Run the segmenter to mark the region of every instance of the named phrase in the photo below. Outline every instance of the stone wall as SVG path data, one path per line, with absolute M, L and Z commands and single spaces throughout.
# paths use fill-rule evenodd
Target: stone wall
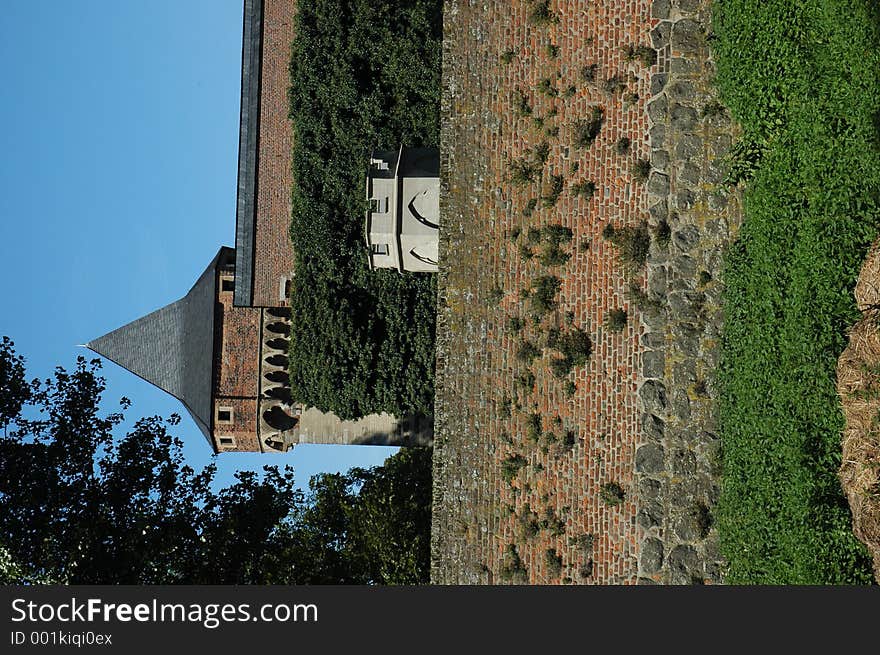
M 712 64 L 708 44 L 709 2 L 697 0 L 550 2 L 558 21 L 533 21 L 528 2 L 449 0 L 445 4 L 441 152 L 441 214 L 432 575 L 434 583 L 717 583 L 724 579 L 711 512 L 718 495 L 718 437 L 714 378 L 721 332 L 720 277 L 723 252 L 739 222 L 739 199 L 725 187 L 724 156 L 736 131 L 710 91 Z M 530 368 L 516 357 L 524 339 L 544 347 L 553 327 L 563 332 L 577 327 L 589 332 L 595 346 L 589 362 L 562 381 L 547 369 L 554 350 L 546 347 Z M 574 230 L 570 261 L 561 266 L 544 266 L 522 256 L 527 230 L 556 222 Z M 652 238 L 646 266 L 623 266 L 617 249 L 602 236 L 605 225 L 634 226 L 646 220 Z M 524 291 L 538 274 L 553 273 L 562 280 L 558 309 L 539 325 L 530 324 Z M 513 163 L 531 155 L 543 140 L 551 146 L 540 182 L 514 184 Z M 602 128 L 589 148 L 576 148 L 574 126 L 597 105 L 605 112 Z M 563 176 L 563 189 L 556 202 L 543 206 L 552 174 Z M 624 47 L 641 45 L 656 48 L 656 61 L 648 66 L 649 52 L 626 58 Z M 626 309 L 628 322 L 619 333 L 607 321 L 612 309 Z M 649 161 L 649 178 L 640 184 L 632 167 L 637 160 Z M 539 414 L 541 437 L 528 439 L 530 415 Z M 597 185 L 592 199 L 575 193 L 585 179 Z M 528 367 L 535 379 L 530 387 L 516 384 Z M 521 333 L 509 327 L 509 317 L 526 318 Z M 594 80 L 586 81 L 583 70 L 593 64 Z M 540 200 L 529 217 L 529 200 Z
M 719 554 L 712 514 L 719 493 L 720 457 L 715 376 L 718 365 L 722 322 L 721 279 L 723 253 L 741 220 L 740 197 L 725 184 L 725 158 L 736 131 L 710 86 L 714 69 L 708 39 L 711 29 L 710 2 L 697 0 L 654 0 L 652 14 L 661 20 L 651 33 L 652 44 L 660 51 L 660 66 L 651 79 L 652 99 L 647 109 L 651 120 L 652 173 L 648 184 L 651 224 L 669 226 L 669 242 L 665 245 L 654 244 L 648 259 L 648 292 L 657 309 L 643 313 L 645 351 L 642 361 L 643 442 L 637 451 L 635 463 L 640 495 L 639 525 L 643 529 L 640 550 L 641 581 L 677 584 L 722 582 L 723 561 Z

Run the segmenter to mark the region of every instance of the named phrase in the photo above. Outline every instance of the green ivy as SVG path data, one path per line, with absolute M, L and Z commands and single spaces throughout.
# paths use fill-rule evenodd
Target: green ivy
M 440 64 L 442 29 L 441 0 L 412 0 L 402 5 L 391 0 L 304 0 L 298 3 L 296 32 L 291 59 L 290 111 L 294 126 L 293 167 L 295 181 L 291 230 L 297 271 L 291 296 L 292 320 L 290 355 L 291 388 L 295 399 L 348 419 L 384 410 L 399 415 L 411 412 L 432 413 L 433 402 L 436 281 L 430 274 L 400 274 L 392 270 L 369 271 L 363 235 L 364 178 L 371 149 L 396 149 L 399 145 L 436 147 L 439 143 Z

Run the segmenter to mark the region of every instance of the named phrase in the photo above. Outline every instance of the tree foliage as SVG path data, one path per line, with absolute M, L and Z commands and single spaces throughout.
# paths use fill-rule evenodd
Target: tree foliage
M 413 0 L 404 4 L 386 0 L 312 0 L 298 4 L 296 37 L 292 47 L 290 109 L 295 131 L 293 158 L 295 184 L 291 230 L 298 271 L 292 289 L 291 388 L 297 400 L 348 419 L 384 410 L 394 414 L 433 413 L 434 345 L 436 283 L 430 274 L 400 274 L 392 270 L 369 271 L 363 232 L 365 174 L 370 150 L 439 145 L 440 60 L 442 28 L 440 0 Z
M 124 436 L 116 436 L 130 402 L 122 398 L 120 411 L 105 414 L 99 409 L 104 386 L 99 360 L 78 359 L 73 372 L 58 367 L 51 379 L 26 383 L 23 359 L 15 354 L 11 341 L 4 340 L 0 354 L 0 395 L 4 410 L 4 429 L 0 441 L 0 579 L 3 583 L 138 584 L 178 584 L 422 583 L 428 580 L 428 540 L 430 520 L 431 450 L 402 451 L 387 460 L 385 466 L 313 477 L 308 495 L 295 488 L 292 468 L 264 467 L 263 473 L 239 472 L 233 485 L 213 491 L 214 463 L 197 472 L 184 463 L 180 441 L 170 433 L 180 419 L 140 418 Z

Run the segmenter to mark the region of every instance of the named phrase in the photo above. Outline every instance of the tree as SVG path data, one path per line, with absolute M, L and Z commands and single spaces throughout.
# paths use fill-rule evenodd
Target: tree
M 144 584 L 391 583 L 428 581 L 426 560 L 413 555 L 426 542 L 430 521 L 430 456 L 421 455 L 421 468 L 408 463 L 414 455 L 404 454 L 389 459 L 390 466 L 313 477 L 308 497 L 296 488 L 292 468 L 265 467 L 262 474 L 240 471 L 234 484 L 217 492 L 211 489 L 216 467 L 212 464 L 197 473 L 184 462 L 180 440 L 170 434 L 180 417 L 139 419 L 123 437 L 114 437 L 131 402 L 122 398 L 120 411 L 104 414 L 99 410 L 105 383 L 98 373 L 101 361 L 79 358 L 72 373 L 58 367 L 50 380 L 25 382 L 24 359 L 14 353 L 13 343 L 4 337 L 0 351 L 0 404 L 3 433 L 0 437 L 0 583 Z M 401 549 L 384 554 L 401 562 L 384 563 L 387 573 L 375 561 L 376 527 Z M 428 503 L 418 509 L 401 489 L 419 489 L 419 499 Z M 392 494 L 404 504 L 391 513 L 382 494 Z M 362 519 L 384 505 L 386 522 Z M 388 522 L 400 520 L 399 534 Z M 403 479 L 416 474 L 422 479 Z

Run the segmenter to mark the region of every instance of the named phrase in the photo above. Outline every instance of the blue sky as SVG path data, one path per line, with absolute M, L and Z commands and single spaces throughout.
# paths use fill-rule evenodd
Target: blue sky
M 28 362 L 29 377 L 48 377 L 57 364 L 71 369 L 78 354 L 93 354 L 76 347 L 185 295 L 221 245 L 234 245 L 243 0 L 77 0 L 33 0 L 4 4 L 0 43 L 6 78 L 0 112 L 2 238 L 0 248 L 7 276 L 0 313 L 0 333 L 11 337 Z M 303 445 L 286 455 L 229 454 L 217 457 L 219 485 L 230 483 L 235 470 L 271 464 L 292 464 L 303 487 L 313 473 L 380 464 L 395 448 Z M 103 371 L 108 383 L 104 406 L 111 412 L 122 395 L 134 401 L 128 417 L 178 412 L 184 418 L 176 433 L 184 439 L 189 464 L 199 467 L 211 461 L 211 450 L 179 402 L 106 360 Z

